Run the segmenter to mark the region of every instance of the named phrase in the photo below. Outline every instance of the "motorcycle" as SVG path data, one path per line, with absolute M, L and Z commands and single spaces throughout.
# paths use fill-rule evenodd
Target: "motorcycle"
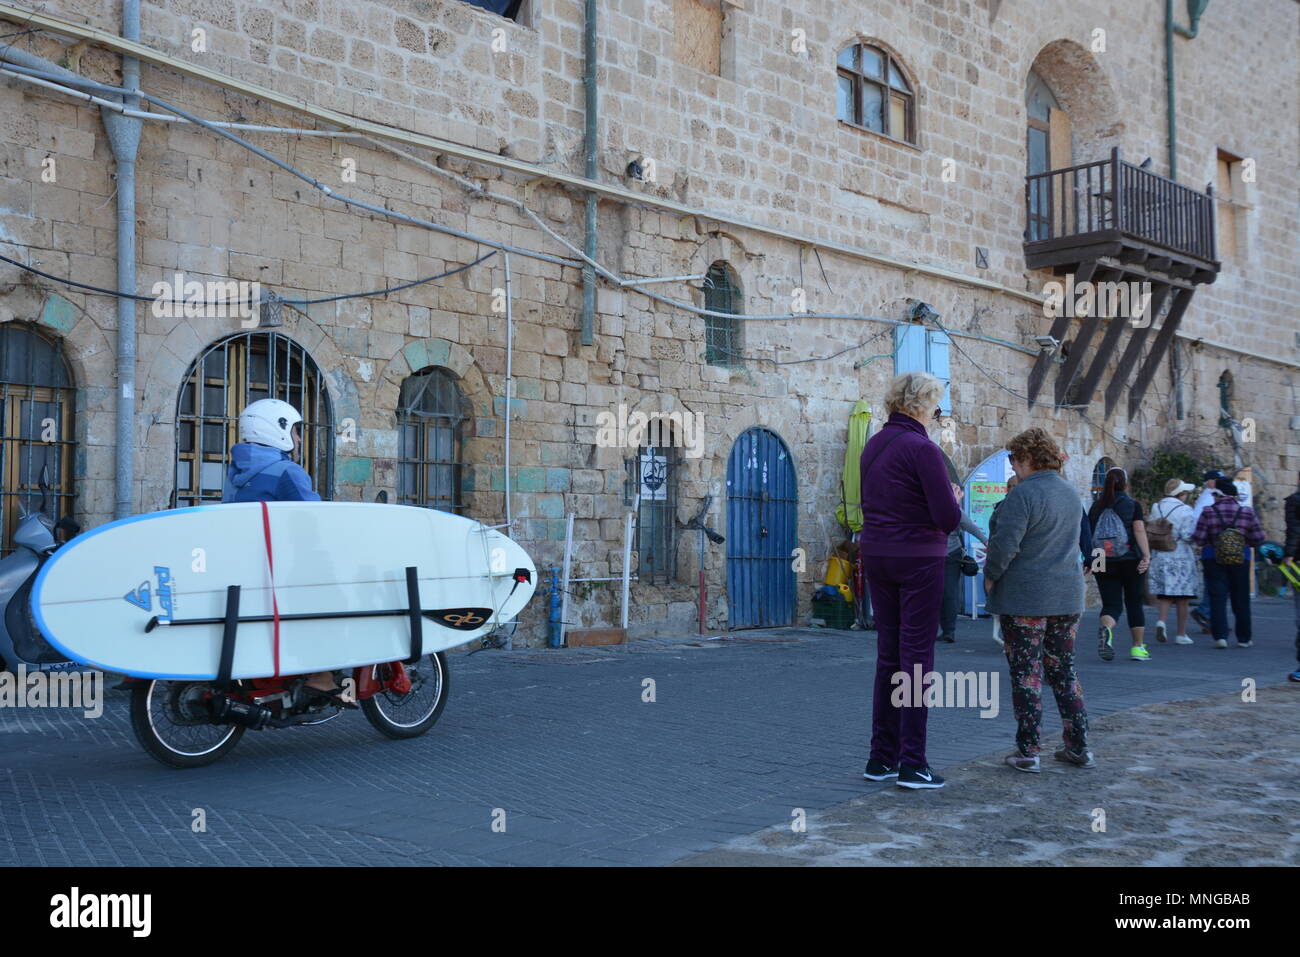
M 15 550 L 0 561 L 0 607 L 4 608 L 0 622 L 0 671 L 16 671 L 20 666 L 29 671 L 77 671 L 86 669 L 85 665 L 70 660 L 48 642 L 37 627 L 30 606 L 30 595 L 34 581 L 42 565 L 61 545 L 59 538 L 70 539 L 80 532 L 80 526 L 68 516 L 54 522 L 46 513 L 49 489 L 47 469 L 43 467 L 39 484 L 42 496 L 38 510 L 22 513 L 13 538 Z
M 133 731 L 145 751 L 168 767 L 183 769 L 209 765 L 232 750 L 247 730 L 315 726 L 333 720 L 350 707 L 336 698 L 306 686 L 307 675 L 235 680 L 226 687 L 212 681 L 133 679 L 130 712 Z M 399 739 L 419 737 L 438 721 L 446 703 L 449 679 L 445 655 L 441 651 L 421 658 L 417 663 L 387 662 L 354 668 L 348 681 L 362 712 L 373 727 L 388 737 Z
M 319 725 L 354 707 L 306 686 L 308 675 L 237 680 L 224 685 L 210 681 L 126 678 L 120 687 L 131 691 L 130 715 L 133 732 L 146 753 L 171 768 L 193 768 L 213 763 L 231 750 L 247 730 Z M 14 535 L 15 551 L 0 561 L 0 670 L 80 671 L 92 668 L 68 658 L 50 644 L 35 623 L 30 600 L 33 583 L 43 564 L 61 545 L 58 538 L 71 539 L 80 532 L 80 526 L 68 517 L 54 523 L 45 512 L 49 491 L 47 470 L 41 472 L 42 501 L 38 510 L 22 515 Z M 387 662 L 357 667 L 347 680 L 361 711 L 378 731 L 392 738 L 412 738 L 424 734 L 435 724 L 445 707 L 449 681 L 446 657 L 440 652 L 424 656 L 417 663 Z

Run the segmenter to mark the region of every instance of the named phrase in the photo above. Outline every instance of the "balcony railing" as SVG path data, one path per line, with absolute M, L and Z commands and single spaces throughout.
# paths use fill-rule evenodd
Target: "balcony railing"
M 1074 239 L 1080 245 L 1121 235 L 1204 261 L 1216 260 L 1213 194 L 1197 191 L 1123 160 L 1116 148 L 1109 159 L 1026 176 L 1027 244 Z

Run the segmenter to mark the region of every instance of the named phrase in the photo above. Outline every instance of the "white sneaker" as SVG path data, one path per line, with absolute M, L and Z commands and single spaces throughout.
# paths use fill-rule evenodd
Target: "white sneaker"
M 1177 635 L 1175 639 L 1175 644 L 1182 645 L 1191 645 L 1195 642 L 1188 636 L 1184 634 L 1180 635 Z
M 1226 649 L 1228 645 L 1226 639 L 1216 639 L 1214 643 L 1217 649 Z
M 1157 621 L 1155 628 L 1156 632 L 1156 638 L 1159 643 L 1164 643 L 1167 641 L 1166 626 L 1164 621 Z

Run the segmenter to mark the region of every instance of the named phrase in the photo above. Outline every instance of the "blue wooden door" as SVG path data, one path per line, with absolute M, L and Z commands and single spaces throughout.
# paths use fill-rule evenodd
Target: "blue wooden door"
M 797 544 L 797 488 L 793 460 L 783 440 L 771 430 L 755 426 L 741 435 L 732 447 L 727 472 L 727 580 L 730 628 L 792 625 L 794 620 L 795 600 L 794 551 Z

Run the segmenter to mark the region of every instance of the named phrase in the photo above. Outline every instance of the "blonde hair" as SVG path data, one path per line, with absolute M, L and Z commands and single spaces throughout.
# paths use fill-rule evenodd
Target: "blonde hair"
M 885 405 L 889 413 L 902 412 L 922 421 L 929 421 L 942 399 L 944 387 L 939 379 L 927 372 L 907 372 L 895 376 L 891 381 L 885 397 Z
M 1174 494 L 1177 488 L 1183 484 L 1183 480 L 1175 477 L 1170 479 L 1165 483 L 1164 492 L 1165 496 L 1173 496 L 1183 500 L 1192 490 L 1185 490 L 1176 496 Z

